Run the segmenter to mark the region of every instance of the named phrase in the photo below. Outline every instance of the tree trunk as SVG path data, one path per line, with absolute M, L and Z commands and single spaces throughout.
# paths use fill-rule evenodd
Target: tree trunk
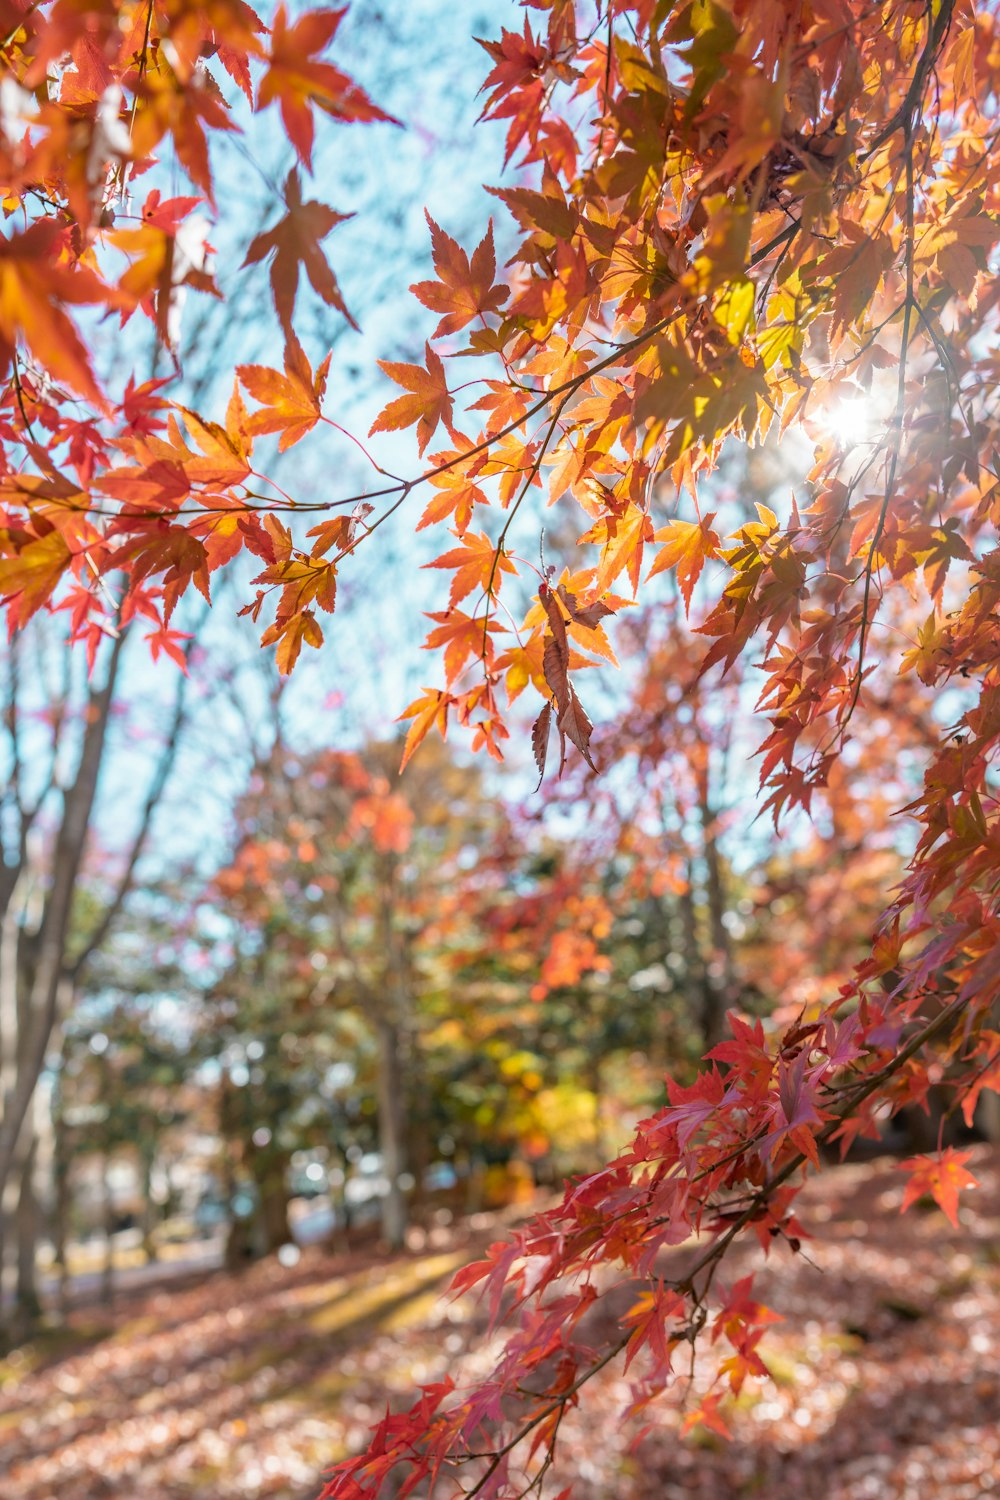
M 67 1246 L 69 1227 L 70 1197 L 70 1162 L 66 1126 L 59 1106 L 54 1119 L 53 1181 L 53 1212 L 52 1225 L 54 1262 L 58 1277 L 58 1307 L 61 1320 L 65 1320 L 69 1309 L 69 1275 L 67 1261 Z
M 289 1196 L 287 1184 L 288 1154 L 269 1145 L 262 1148 L 249 1147 L 249 1162 L 259 1196 L 257 1211 L 258 1239 L 263 1253 L 273 1253 L 293 1239 L 288 1216 Z
M 407 1218 L 407 1203 L 400 1182 L 406 1164 L 402 1120 L 402 1079 L 399 1028 L 393 1020 L 382 1016 L 377 1023 L 378 1055 L 378 1073 L 377 1084 L 379 1141 L 387 1187 L 382 1203 L 382 1235 L 389 1247 L 394 1250 L 403 1248 Z
M 404 936 L 398 927 L 396 916 L 397 886 L 397 866 L 394 856 L 388 854 L 383 872 L 381 909 L 383 950 L 385 957 L 385 979 L 376 1026 L 378 1049 L 377 1095 L 379 1138 L 387 1189 L 382 1201 L 382 1235 L 389 1248 L 395 1250 L 403 1247 L 407 1222 L 407 1200 L 400 1180 L 407 1167 L 404 1124 L 406 1115 L 404 1070 L 402 1060 L 404 1023 L 410 1012 L 409 967 Z
M 717 841 L 717 818 L 710 804 L 708 792 L 708 769 L 699 780 L 699 806 L 706 873 L 705 891 L 708 915 L 708 935 L 711 952 L 705 971 L 705 1003 L 702 1028 L 705 1051 L 721 1040 L 726 1010 L 733 1004 L 735 987 L 730 939 L 724 920 L 726 906 L 722 864 Z
M 5 921 L 2 937 L 5 950 L 12 939 L 16 950 L 15 964 L 19 988 L 16 1080 L 5 1088 L 0 1126 L 0 1190 L 21 1167 L 25 1152 L 19 1141 L 44 1064 L 65 983 L 66 946 L 75 892 L 84 853 L 124 638 L 124 632 L 113 642 L 104 684 L 89 694 L 86 725 L 74 779 L 66 791 L 50 867 L 52 877 L 37 930 L 29 934 L 19 928 L 12 932 Z M 0 962 L 0 975 L 8 973 L 12 959 L 7 951 Z M 4 1049 L 10 1046 L 10 1037 L 3 1037 Z
M 103 1154 L 101 1171 L 104 1219 L 104 1232 L 105 1252 L 101 1280 L 101 1303 L 108 1308 L 112 1308 L 114 1300 L 114 1272 L 113 1257 L 114 1211 L 110 1177 L 111 1160 L 109 1155 Z
M 980 1094 L 975 1115 L 975 1123 L 985 1139 L 995 1145 L 1000 1144 L 1000 1094 L 990 1089 L 984 1089 Z
M 156 1261 L 158 1257 L 156 1240 L 153 1234 L 155 1219 L 155 1207 L 152 1200 L 152 1180 L 155 1151 L 146 1140 L 140 1146 L 142 1211 L 141 1218 L 142 1249 L 147 1263 Z
M 702 1052 L 707 1051 L 716 1042 L 719 1019 L 718 1012 L 718 1000 L 708 972 L 699 931 L 694 899 L 694 879 L 693 864 L 689 857 L 686 872 L 686 887 L 678 896 L 686 986 L 692 1018 L 701 1033 Z
M 41 1215 L 37 1192 L 36 1169 L 38 1154 L 38 1137 L 32 1129 L 20 1179 L 15 1227 L 17 1246 L 16 1311 L 19 1339 L 27 1338 L 36 1330 L 41 1314 L 41 1304 L 38 1291 L 36 1262 Z

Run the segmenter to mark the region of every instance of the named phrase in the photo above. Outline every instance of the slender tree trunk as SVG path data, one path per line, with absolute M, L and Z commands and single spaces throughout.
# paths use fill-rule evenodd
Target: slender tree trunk
M 405 1139 L 405 1080 L 402 1059 L 403 1027 L 410 1010 L 407 958 L 404 939 L 396 924 L 396 890 L 397 870 L 395 857 L 388 855 L 382 881 L 382 934 L 385 959 L 385 983 L 377 1021 L 378 1063 L 377 1091 L 379 1135 L 387 1190 L 382 1202 L 382 1236 L 392 1250 L 403 1248 L 407 1223 L 407 1200 L 400 1180 L 407 1166 Z
M 587 1082 L 594 1101 L 594 1122 L 593 1155 L 594 1170 L 599 1170 L 610 1157 L 614 1154 L 606 1139 L 604 1125 L 604 1100 L 602 1058 L 596 1039 L 589 1050 L 587 1069 Z
M 227 1226 L 223 1263 L 228 1270 L 239 1270 L 253 1257 L 250 1221 L 244 1217 L 237 1217 L 233 1212 L 237 1183 L 234 1161 L 234 1133 L 236 1129 L 236 1111 L 233 1089 L 225 1067 L 221 1070 L 219 1100 L 219 1132 L 223 1147 L 223 1190 L 229 1216 Z
M 112 1308 L 114 1300 L 114 1284 L 113 1241 L 115 1218 L 110 1176 L 111 1159 L 109 1154 L 103 1153 L 101 1160 L 102 1195 L 104 1221 L 104 1241 L 105 1251 L 101 1282 L 101 1301 L 105 1307 Z
M 37 1252 L 41 1218 L 36 1183 L 36 1169 L 38 1154 L 38 1137 L 32 1127 L 20 1179 L 15 1227 L 17 1248 L 16 1305 L 16 1320 L 20 1339 L 28 1338 L 37 1326 L 41 1315 L 41 1308 L 37 1280 Z
M 686 984 L 692 1016 L 701 1033 L 702 1050 L 706 1051 L 715 1043 L 718 1026 L 717 999 L 708 973 L 699 930 L 694 898 L 694 876 L 693 863 L 689 858 L 687 862 L 685 890 L 681 892 L 678 898 Z
M 19 1026 L 18 1006 L 19 1002 L 18 928 L 17 913 L 19 882 L 22 866 L 17 870 L 3 867 L 3 909 L 0 915 L 0 1102 L 12 1097 L 16 1085 Z M 15 1277 L 11 1254 L 12 1232 L 16 1217 L 16 1181 L 0 1182 L 0 1309 L 13 1306 L 15 1294 Z M 3 1342 L 9 1342 L 10 1330 L 6 1328 Z
M 114 640 L 104 684 L 90 694 L 86 726 L 74 780 L 64 794 L 63 809 L 51 862 L 52 878 L 37 931 L 27 936 L 20 931 L 16 935 L 18 981 L 23 988 L 18 1009 L 17 1079 L 5 1091 L 0 1132 L 0 1190 L 20 1168 L 19 1141 L 44 1064 L 65 983 L 66 944 L 72 912 L 72 905 L 84 852 L 101 763 L 116 678 L 124 639 L 123 633 Z M 11 960 L 5 952 L 3 966 L 5 973 Z
M 466 1181 L 465 1204 L 465 1211 L 468 1216 L 481 1211 L 484 1202 L 487 1165 L 480 1143 L 477 1141 L 470 1147 L 468 1155 L 468 1173 Z
M 706 874 L 705 891 L 708 914 L 708 935 L 712 954 L 705 969 L 705 1003 L 702 1028 L 706 1052 L 722 1038 L 725 1013 L 734 1000 L 735 992 L 731 945 L 724 919 L 726 907 L 723 871 L 717 838 L 716 816 L 710 805 L 706 772 L 699 784 L 699 804 Z
M 142 1211 L 141 1223 L 142 1247 L 147 1263 L 158 1260 L 157 1244 L 153 1233 L 155 1212 L 152 1200 L 152 1179 L 155 1156 L 155 1151 L 146 1140 L 140 1147 Z
M 403 1081 L 400 1060 L 400 1043 L 399 1028 L 393 1020 L 383 1016 L 377 1023 L 378 1051 L 378 1077 L 377 1082 L 379 1138 L 387 1189 L 382 1201 L 382 1234 L 391 1249 L 400 1249 L 404 1243 L 407 1218 L 407 1206 L 400 1180 L 406 1166 L 401 1106 Z
M 69 1309 L 69 1275 L 67 1261 L 67 1247 L 69 1228 L 70 1196 L 70 1162 L 67 1132 L 60 1105 L 56 1111 L 54 1122 L 53 1179 L 53 1214 L 52 1225 L 54 1260 L 58 1278 L 58 1307 L 61 1320 L 65 1320 Z

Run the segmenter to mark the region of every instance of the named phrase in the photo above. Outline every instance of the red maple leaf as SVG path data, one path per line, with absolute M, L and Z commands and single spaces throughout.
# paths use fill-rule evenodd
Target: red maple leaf
M 301 267 L 304 267 L 312 287 L 325 303 L 336 308 L 354 328 L 358 328 L 343 300 L 334 274 L 319 244 L 339 223 L 350 217 L 317 200 L 303 202 L 298 172 L 294 168 L 286 178 L 285 191 L 286 215 L 269 229 L 256 235 L 248 249 L 243 265 L 255 264 L 271 256 L 270 280 L 275 307 L 288 343 L 295 341 L 292 320 Z
M 425 365 L 379 360 L 379 365 L 387 375 L 409 393 L 390 401 L 371 426 L 369 436 L 381 431 L 401 430 L 417 424 L 418 451 L 422 454 L 439 423 L 443 422 L 450 432 L 453 409 L 452 397 L 448 390 L 442 361 L 429 344 L 425 344 Z
M 493 284 L 496 268 L 492 222 L 471 259 L 458 243 L 437 225 L 427 212 L 426 217 L 431 230 L 434 266 L 439 280 L 418 282 L 409 288 L 427 308 L 444 314 L 431 337 L 437 338 L 459 331 L 478 316 L 499 310 L 507 296 L 507 289 L 501 284 Z
M 948 1146 L 936 1156 L 922 1155 L 911 1158 L 899 1164 L 900 1168 L 911 1174 L 905 1189 L 901 1208 L 903 1212 L 924 1195 L 930 1195 L 942 1210 L 953 1226 L 958 1229 L 958 1196 L 961 1189 L 978 1186 L 977 1179 L 962 1165 L 972 1157 L 972 1151 L 960 1151 Z
M 333 40 L 347 9 L 307 12 L 289 27 L 287 7 L 280 5 L 275 16 L 267 69 L 258 87 L 257 108 L 261 109 L 278 100 L 286 133 L 304 164 L 310 168 L 314 133 L 313 106 L 339 121 L 400 123 L 377 106 L 349 76 L 328 62 L 319 61 L 317 57 Z

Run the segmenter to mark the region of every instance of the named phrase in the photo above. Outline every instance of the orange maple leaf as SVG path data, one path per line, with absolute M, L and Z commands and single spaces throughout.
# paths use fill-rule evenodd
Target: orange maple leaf
M 485 624 L 482 618 L 468 615 L 457 608 L 427 615 L 438 627 L 429 633 L 423 649 L 443 648 L 447 687 L 451 685 L 462 670 L 470 657 L 482 657 L 488 667 L 492 662 L 494 650 L 491 634 L 506 628 L 494 619 Z
M 301 266 L 305 269 L 312 287 L 325 303 L 337 309 L 353 327 L 358 328 L 343 300 L 334 274 L 320 246 L 320 242 L 337 225 L 350 217 L 314 199 L 303 203 L 298 172 L 294 168 L 286 178 L 285 193 L 286 215 L 270 228 L 255 237 L 248 248 L 244 265 L 257 263 L 271 256 L 270 280 L 275 307 L 288 343 L 295 341 L 292 319 Z
M 929 1194 L 942 1210 L 953 1226 L 958 1229 L 958 1194 L 961 1189 L 978 1186 L 977 1180 L 963 1165 L 972 1155 L 971 1150 L 960 1151 L 948 1146 L 936 1156 L 924 1155 L 911 1158 L 899 1164 L 900 1168 L 911 1174 L 904 1193 L 901 1211 L 904 1211 L 925 1194 Z
M 424 213 L 431 230 L 434 266 L 438 281 L 422 281 L 409 288 L 425 306 L 444 315 L 434 331 L 433 339 L 457 332 L 484 312 L 497 312 L 507 298 L 507 288 L 494 282 L 496 266 L 493 238 L 492 221 L 471 259 L 458 243 L 437 225 L 428 212 Z
M 322 416 L 321 403 L 325 391 L 330 363 L 329 354 L 314 374 L 300 345 L 295 341 L 286 345 L 284 374 L 260 365 L 244 365 L 237 367 L 237 375 L 251 396 L 261 404 L 261 409 L 248 418 L 248 431 L 255 434 L 279 432 L 279 451 L 284 452 L 312 430 Z
M 323 643 L 323 632 L 311 611 L 305 610 L 277 620 L 262 634 L 261 647 L 277 643 L 276 662 L 281 675 L 289 675 L 297 660 L 304 642 L 317 649 Z
M 452 397 L 448 390 L 443 364 L 429 344 L 425 344 L 425 366 L 415 364 L 378 360 L 379 365 L 390 378 L 410 393 L 390 401 L 371 426 L 369 436 L 381 431 L 401 430 L 417 423 L 418 452 L 422 454 L 438 425 L 443 421 L 450 433 L 453 410 Z
M 593 594 L 598 597 L 606 592 L 622 571 L 627 569 L 634 595 L 638 588 L 644 543 L 653 537 L 652 525 L 646 512 L 639 506 L 629 501 L 620 514 L 610 512 L 599 518 L 591 528 L 579 538 L 580 543 L 592 542 L 602 548 L 593 586 Z
M 417 526 L 418 530 L 446 519 L 453 519 L 455 529 L 460 536 L 464 535 L 470 523 L 474 506 L 488 504 L 487 495 L 469 476 L 457 462 L 453 467 L 429 476 L 429 483 L 439 492 L 428 502 Z M 431 462 L 442 463 L 458 455 L 451 453 L 440 453 L 431 457 Z
M 148 158 L 165 134 L 172 135 L 178 158 L 191 180 L 199 186 L 214 207 L 213 185 L 206 129 L 229 132 L 237 128 L 228 117 L 228 105 L 213 77 L 207 70 L 196 69 L 188 74 L 181 64 L 179 73 L 168 63 L 165 51 L 161 49 L 154 60 L 147 61 L 138 94 L 140 105 L 136 113 L 132 131 L 132 150 L 137 159 Z
M 456 700 L 451 694 L 438 689 L 425 689 L 422 697 L 416 700 L 399 716 L 400 720 L 413 719 L 407 735 L 399 771 L 402 771 L 431 728 L 436 726 L 443 741 L 446 737 L 448 710 Z
M 60 531 L 53 528 L 44 535 L 31 539 L 12 556 L 0 558 L 0 599 L 7 605 L 8 625 L 11 631 L 23 625 L 51 596 L 72 560 L 71 549 Z
M 429 568 L 455 569 L 448 605 L 452 608 L 477 587 L 484 591 L 491 588 L 493 595 L 498 592 L 503 573 L 516 573 L 516 566 L 491 540 L 485 533 L 464 536 L 461 546 L 445 553 L 424 566 Z
M 314 124 L 311 107 L 318 108 L 333 118 L 342 121 L 400 123 L 378 107 L 350 77 L 331 64 L 317 60 L 317 55 L 329 45 L 337 31 L 347 9 L 306 12 L 290 27 L 286 5 L 280 5 L 275 16 L 267 69 L 258 88 L 257 107 L 259 111 L 278 100 L 285 130 L 300 159 L 311 171 L 311 156 L 314 137 Z
M 685 613 L 689 612 L 692 592 L 706 560 L 717 555 L 721 539 L 710 527 L 715 513 L 711 512 L 705 517 L 695 522 L 675 520 L 655 533 L 654 539 L 665 544 L 654 560 L 647 578 L 651 578 L 660 572 L 674 567 L 685 606 Z
M 103 406 L 105 402 L 93 375 L 87 349 L 63 305 L 104 302 L 117 306 L 120 299 L 92 270 L 72 267 L 63 257 L 65 235 L 56 221 L 48 218 L 6 238 L 0 236 L 0 361 L 5 367 L 12 361 L 18 336 L 22 336 L 36 359 L 57 380 L 65 381 L 73 390 Z
M 719 1410 L 721 1396 L 713 1394 L 706 1396 L 697 1408 L 691 1411 L 684 1417 L 680 1430 L 681 1436 L 685 1436 L 696 1427 L 703 1426 L 716 1432 L 725 1439 L 730 1439 L 732 1435 Z

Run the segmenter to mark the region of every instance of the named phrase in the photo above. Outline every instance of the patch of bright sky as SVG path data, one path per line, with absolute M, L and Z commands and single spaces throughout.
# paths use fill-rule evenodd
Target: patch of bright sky
M 335 126 L 318 114 L 314 174 L 302 173 L 305 192 L 355 216 L 337 228 L 324 245 L 361 332 L 313 296 L 303 276 L 295 322 L 312 363 L 334 351 L 325 408 L 342 426 L 364 438 L 375 415 L 395 391 L 376 366 L 378 358 L 417 359 L 436 320 L 409 292 L 410 283 L 433 274 L 425 209 L 466 246 L 479 240 L 496 205 L 483 187 L 502 178 L 504 127 L 476 122 L 482 103 L 476 94 L 490 63 L 474 37 L 498 36 L 501 25 L 519 25 L 520 9 L 512 0 L 463 5 L 444 20 L 440 0 L 357 2 L 335 39 L 334 56 L 402 126 Z M 336 616 L 322 619 L 327 640 L 320 652 L 305 652 L 287 691 L 285 719 L 298 744 L 349 743 L 397 733 L 396 716 L 438 668 L 420 652 L 425 610 L 440 606 L 440 575 L 420 571 L 447 539 L 414 531 L 426 498 L 418 494 L 343 570 Z M 185 307 L 181 345 L 183 375 L 170 393 L 221 418 L 237 363 L 282 364 L 282 343 L 264 267 L 240 270 L 249 240 L 280 216 L 280 186 L 295 163 L 274 109 L 251 119 L 237 98 L 234 113 L 248 130 L 212 141 L 212 158 L 221 216 L 209 235 L 224 303 L 192 294 Z M 260 628 L 236 613 L 252 594 L 253 559 L 215 584 L 216 601 L 207 622 L 196 600 L 175 623 L 190 629 L 196 619 L 206 661 L 195 669 L 189 697 L 196 707 L 167 800 L 176 811 L 157 820 L 157 846 L 174 859 L 183 852 L 208 869 L 225 848 L 226 813 L 249 765 L 256 729 L 264 742 L 273 677 L 270 652 L 259 650 Z M 123 672 L 123 711 L 100 790 L 97 823 L 105 843 L 122 844 L 135 818 L 175 692 L 176 670 L 167 660 L 152 664 L 138 642 Z M 282 457 L 270 441 L 260 443 L 261 465 L 286 491 L 305 501 L 360 492 L 378 479 L 348 440 L 323 426 Z M 102 353 L 115 389 L 133 370 L 137 381 L 170 369 L 141 316 L 120 333 L 106 323 Z M 411 433 L 383 438 L 378 458 L 396 472 L 413 473 L 418 461 Z M 137 182 L 133 211 L 153 184 L 169 195 L 191 191 L 185 180 L 164 167 Z M 219 692 L 221 673 L 232 682 Z

